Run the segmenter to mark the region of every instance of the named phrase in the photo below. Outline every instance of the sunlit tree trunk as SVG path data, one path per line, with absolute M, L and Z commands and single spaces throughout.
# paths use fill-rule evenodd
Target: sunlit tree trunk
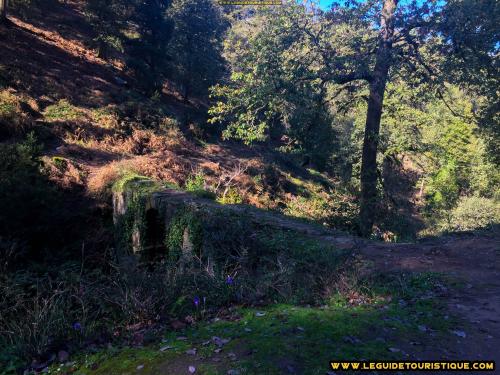
M 392 61 L 392 48 L 394 33 L 394 17 L 398 2 L 398 0 L 385 0 L 383 6 L 381 17 L 381 23 L 378 46 L 375 65 L 370 83 L 370 89 L 364 139 L 362 154 L 361 181 L 360 222 L 361 235 L 369 236 L 372 230 L 376 213 L 377 189 L 377 152 L 379 137 L 380 124 L 382 112 L 384 95 L 389 71 Z
M 0 23 L 4 23 L 6 21 L 7 9 L 8 3 L 7 5 L 8 0 L 0 0 Z

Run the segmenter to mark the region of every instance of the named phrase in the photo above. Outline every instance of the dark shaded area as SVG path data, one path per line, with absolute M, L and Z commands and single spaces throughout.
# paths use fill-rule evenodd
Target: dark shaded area
M 40 147 L 31 134 L 25 140 L 16 144 L 0 144 L 0 206 L 2 210 L 0 217 L 0 257 L 7 268 L 13 267 L 17 268 L 33 262 L 46 262 L 57 264 L 73 258 L 86 249 L 89 256 L 96 257 L 96 252 L 103 251 L 109 244 L 105 235 L 101 238 L 96 232 L 92 238 L 88 236 L 90 230 L 96 225 L 102 226 L 108 215 L 97 207 L 92 199 L 83 197 L 81 187 L 75 186 L 65 189 L 56 185 L 50 180 L 39 159 Z
M 144 250 L 145 248 L 148 257 L 153 258 L 157 256 L 165 255 L 165 224 L 159 215 L 159 212 L 155 209 L 147 209 L 145 216 L 146 234 L 145 243 Z

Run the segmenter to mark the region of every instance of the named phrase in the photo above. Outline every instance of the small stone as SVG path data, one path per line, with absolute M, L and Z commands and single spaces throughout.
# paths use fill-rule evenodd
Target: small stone
M 138 365 L 136 369 L 138 370 L 136 371 L 140 371 L 144 369 L 144 365 Z
M 190 374 L 194 374 L 196 372 L 196 368 L 194 366 L 190 366 L 189 365 L 188 370 Z
M 429 329 L 424 325 L 418 325 L 418 327 L 419 331 L 424 332 L 425 332 Z
M 187 339 L 188 338 L 184 336 L 181 336 L 177 337 L 177 340 L 180 341 L 186 341 Z
M 189 355 L 196 355 L 197 351 L 197 349 L 196 348 L 192 348 L 192 349 L 187 350 L 185 353 Z
M 167 346 L 164 346 L 161 348 L 160 349 L 161 352 L 163 352 L 167 350 L 172 349 L 173 347 L 169 345 L 165 345 Z
M 264 312 L 256 312 L 255 315 L 257 317 L 262 317 L 266 315 L 266 313 Z
M 231 369 L 227 371 L 227 375 L 240 375 L 240 371 L 236 369 Z
M 244 331 L 249 333 L 252 332 L 252 329 L 248 328 L 243 329 L 246 330 Z
M 215 354 L 216 353 L 220 353 L 222 350 L 221 348 L 216 348 L 218 349 L 214 349 Z
M 391 347 L 387 349 L 389 350 L 389 351 L 394 353 L 402 351 L 398 348 Z

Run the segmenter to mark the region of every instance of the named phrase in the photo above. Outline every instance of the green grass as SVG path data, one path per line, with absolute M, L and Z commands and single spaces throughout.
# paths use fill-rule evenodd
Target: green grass
M 142 374 L 175 374 L 172 364 L 187 371 L 188 366 L 195 363 L 194 357 L 184 354 L 187 349 L 198 348 L 198 356 L 205 358 L 196 362 L 197 374 L 214 375 L 227 373 L 227 369 L 238 369 L 243 374 L 264 374 L 269 375 L 286 373 L 288 365 L 301 373 L 314 375 L 325 374 L 331 359 L 355 360 L 366 359 L 402 359 L 404 354 L 388 350 L 410 340 L 425 340 L 425 333 L 419 331 L 418 326 L 423 325 L 435 331 L 436 335 L 444 335 L 453 325 L 453 320 L 445 318 L 445 311 L 435 298 L 426 298 L 442 281 L 439 275 L 433 274 L 400 275 L 396 274 L 373 280 L 370 290 L 375 298 L 368 305 L 352 306 L 344 299 L 339 298 L 324 306 L 318 307 L 298 306 L 287 304 L 275 304 L 262 309 L 248 308 L 238 308 L 234 313 L 238 319 L 222 320 L 210 323 L 206 322 L 180 332 L 166 332 L 163 342 L 145 348 L 109 350 L 95 354 L 81 356 L 73 366 L 76 374 L 136 374 L 138 365 L 143 365 Z M 231 339 L 219 355 L 213 353 L 216 348 L 213 342 L 207 343 L 214 336 Z M 226 358 L 229 352 L 237 353 L 236 362 Z M 161 353 L 159 348 L 168 344 L 173 348 Z M 216 363 L 211 359 L 218 355 L 222 361 Z M 64 373 L 56 368 L 52 368 L 50 373 Z M 188 338 L 184 342 L 176 339 L 181 335 Z
M 83 116 L 83 112 L 79 109 L 73 105 L 66 99 L 61 99 L 55 104 L 49 106 L 45 109 L 44 114 L 45 119 L 49 121 L 71 121 L 79 119 Z

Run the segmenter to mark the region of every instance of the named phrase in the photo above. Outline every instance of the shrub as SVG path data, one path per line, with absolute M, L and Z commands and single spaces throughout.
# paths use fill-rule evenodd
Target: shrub
M 217 197 L 213 192 L 209 191 L 205 188 L 205 177 L 203 173 L 199 172 L 189 176 L 185 183 L 185 190 L 201 198 L 214 199 Z
M 50 121 L 72 121 L 77 120 L 83 116 L 83 112 L 78 108 L 65 99 L 61 99 L 55 104 L 49 106 L 45 109 L 44 114 L 45 118 Z
M 205 182 L 204 181 L 204 175 L 201 173 L 196 173 L 196 174 L 189 176 L 185 183 L 185 187 L 186 191 L 193 192 L 199 190 L 203 190 Z
M 494 224 L 500 223 L 500 202 L 491 199 L 473 196 L 471 197 L 463 197 L 459 200 L 457 205 L 451 212 L 449 222 L 445 224 L 444 229 L 450 231 L 469 231 L 478 229 L 482 229 L 490 227 Z
M 355 197 L 347 193 L 341 192 L 333 192 L 329 194 L 325 193 L 318 194 L 314 193 L 311 197 L 298 197 L 290 201 L 285 209 L 285 213 L 292 216 L 303 218 L 319 222 L 321 224 L 326 225 L 338 229 L 350 231 L 356 231 L 358 224 L 358 206 L 355 200 Z
M 107 129 L 117 129 L 119 125 L 119 117 L 115 109 L 111 106 L 102 107 L 98 108 L 92 110 L 91 114 L 91 119 L 100 126 Z
M 242 197 L 237 189 L 233 187 L 230 187 L 222 196 L 217 199 L 218 202 L 222 204 L 239 204 L 243 203 L 243 197 Z
M 24 133 L 28 130 L 32 123 L 32 117 L 22 109 L 24 103 L 21 97 L 20 97 L 9 90 L 0 90 L 0 136 L 6 136 L 19 135 Z

